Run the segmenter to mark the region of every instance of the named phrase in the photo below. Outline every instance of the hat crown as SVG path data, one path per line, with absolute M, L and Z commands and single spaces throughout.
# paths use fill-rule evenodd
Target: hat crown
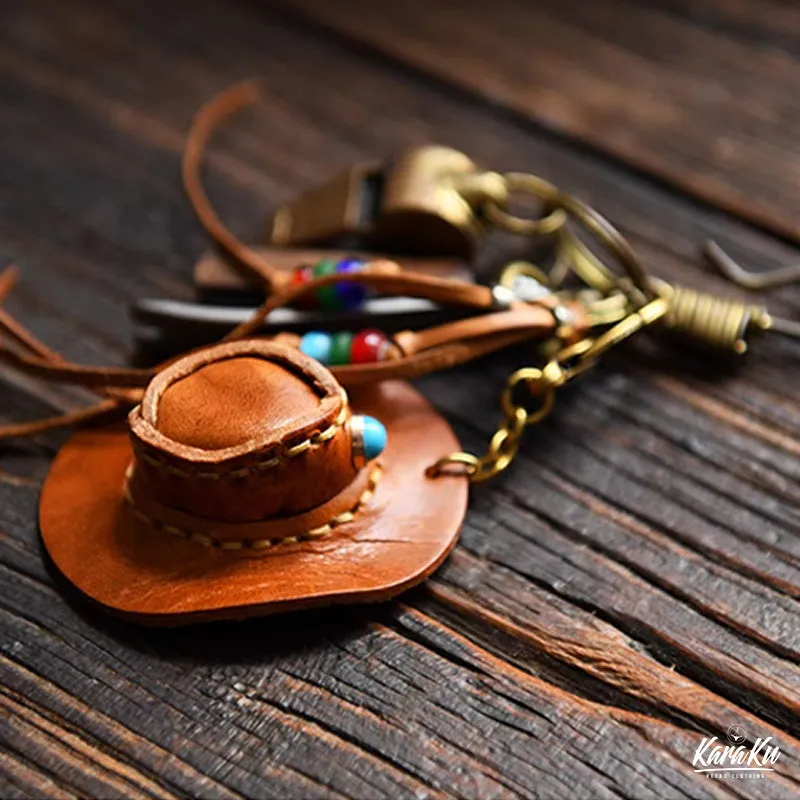
M 216 346 L 182 358 L 163 370 L 148 386 L 140 406 L 129 417 L 135 460 L 133 491 L 178 511 L 223 522 L 258 522 L 300 514 L 327 503 L 349 485 L 359 473 L 353 462 L 347 398 L 341 387 L 324 367 L 292 348 L 258 340 Z
M 299 420 L 312 416 L 319 407 L 320 399 L 308 382 L 289 371 L 283 366 L 267 360 L 245 355 L 206 364 L 188 376 L 169 385 L 161 395 L 154 424 L 157 430 L 172 441 L 203 450 L 223 450 L 263 439 L 265 431 L 292 428 Z

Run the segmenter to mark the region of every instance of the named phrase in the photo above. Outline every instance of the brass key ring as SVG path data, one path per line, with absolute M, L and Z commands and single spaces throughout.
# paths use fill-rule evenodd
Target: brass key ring
M 645 268 L 625 238 L 606 218 L 574 196 L 562 191 L 544 179 L 527 173 L 512 172 L 502 175 L 506 193 L 501 197 L 496 192 L 484 199 L 484 212 L 488 220 L 499 227 L 514 233 L 530 235 L 559 232 L 566 221 L 556 215 L 560 211 L 572 216 L 586 231 L 615 257 L 623 268 L 630 282 L 616 278 L 614 288 L 624 293 L 635 306 L 641 305 L 643 301 L 654 298 L 656 293 Z M 527 219 L 511 214 L 508 210 L 508 198 L 515 192 L 529 194 L 538 198 L 549 208 L 553 209 L 547 216 L 537 219 Z
M 563 208 L 555 202 L 559 193 L 554 186 L 538 176 L 520 173 L 511 173 L 503 175 L 493 174 L 497 176 L 498 191 L 485 197 L 483 211 L 487 220 L 497 227 L 514 234 L 533 237 L 550 235 L 559 231 L 568 220 Z M 549 213 L 539 218 L 525 218 L 511 213 L 508 209 L 510 197 L 515 193 L 525 193 L 541 199 Z

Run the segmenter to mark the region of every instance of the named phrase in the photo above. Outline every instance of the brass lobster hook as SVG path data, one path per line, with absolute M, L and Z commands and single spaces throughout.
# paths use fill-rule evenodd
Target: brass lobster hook
M 709 262 L 720 271 L 723 276 L 733 283 L 745 289 L 758 291 L 800 282 L 800 264 L 777 268 L 764 273 L 755 273 L 745 269 L 729 255 L 715 241 L 708 241 L 704 247 L 704 255 Z M 800 322 L 776 317 L 769 314 L 769 329 L 796 338 L 800 338 Z

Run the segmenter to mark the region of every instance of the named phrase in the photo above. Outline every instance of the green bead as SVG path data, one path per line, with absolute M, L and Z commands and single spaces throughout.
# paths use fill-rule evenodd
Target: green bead
M 333 259 L 322 259 L 312 267 L 312 274 L 314 278 L 320 278 L 337 272 L 337 262 Z
M 322 310 L 333 311 L 340 309 L 341 303 L 335 285 L 329 285 L 316 289 L 315 296 L 318 307 Z M 320 278 L 337 272 L 337 262 L 332 259 L 323 259 L 314 266 L 312 272 L 314 278 Z
M 333 335 L 330 353 L 330 364 L 334 366 L 350 364 L 353 335 L 349 332 L 338 332 Z

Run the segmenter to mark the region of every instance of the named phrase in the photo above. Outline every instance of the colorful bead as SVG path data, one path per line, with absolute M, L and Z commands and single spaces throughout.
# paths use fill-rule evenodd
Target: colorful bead
M 342 283 L 335 286 L 336 293 L 342 308 L 347 309 L 358 309 L 364 302 L 368 293 L 365 286 L 355 283 Z M 344 274 L 361 271 L 365 263 L 357 259 L 345 259 L 338 262 L 336 269 L 339 274 Z
M 315 297 L 317 305 L 320 309 L 330 311 L 340 310 L 341 306 L 336 285 L 331 284 L 317 289 L 315 293 Z M 316 264 L 312 270 L 313 278 L 316 279 L 328 276 L 337 272 L 337 262 L 331 259 L 323 259 Z
M 294 270 L 291 282 L 291 288 L 295 288 L 311 281 L 313 277 L 311 269 L 307 267 L 299 267 Z M 315 309 L 317 304 L 315 295 L 312 293 L 304 296 L 295 301 L 295 305 L 299 308 L 309 310 Z
M 328 363 L 333 366 L 345 365 L 350 363 L 351 357 L 353 339 L 353 335 L 348 332 L 338 332 L 333 335 L 332 340 L 332 344 Z
M 350 364 L 361 364 L 378 362 L 386 358 L 390 347 L 390 341 L 384 333 L 376 329 L 365 329 L 355 334 L 348 332 L 340 332 L 333 334 L 316 331 L 308 332 L 301 337 L 299 348 L 306 355 L 328 366 L 340 366 Z
M 380 421 L 371 416 L 353 415 L 349 421 L 349 427 L 351 435 L 352 458 L 355 466 L 360 469 L 368 462 L 379 456 L 386 448 L 388 437 L 386 429 Z
M 371 363 L 380 361 L 384 357 L 388 347 L 388 339 L 382 332 L 376 329 L 365 329 L 356 334 L 352 342 L 350 363 Z
M 330 363 L 330 359 L 332 346 L 332 338 L 329 334 L 321 332 L 308 332 L 302 336 L 299 348 L 304 354 L 324 364 Z
M 368 461 L 378 457 L 385 449 L 387 444 L 388 436 L 385 426 L 378 419 L 368 416 L 363 416 L 363 433 L 364 449 L 365 455 Z
M 291 285 L 293 288 L 308 282 L 311 278 L 311 270 L 307 267 L 298 267 L 293 272 L 291 281 Z
M 357 309 L 362 305 L 368 294 L 367 289 L 360 284 L 349 283 L 333 284 L 320 287 L 312 294 L 299 299 L 296 304 L 299 308 L 333 311 Z M 301 267 L 294 269 L 290 286 L 294 287 L 329 275 L 350 273 L 364 268 L 365 263 L 357 259 L 323 259 L 312 267 Z

